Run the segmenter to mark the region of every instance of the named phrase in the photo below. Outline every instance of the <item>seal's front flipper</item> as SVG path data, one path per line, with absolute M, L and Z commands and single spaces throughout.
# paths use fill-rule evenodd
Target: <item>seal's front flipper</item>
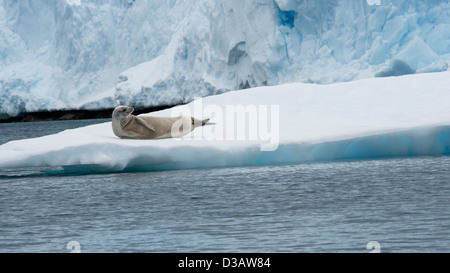
M 135 119 L 138 123 L 145 127 L 154 132 L 156 132 L 156 128 L 155 127 L 151 122 L 140 117 L 136 116 Z

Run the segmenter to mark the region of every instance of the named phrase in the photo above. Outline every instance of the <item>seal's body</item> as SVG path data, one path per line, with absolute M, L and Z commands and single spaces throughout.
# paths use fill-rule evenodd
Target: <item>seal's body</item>
M 196 128 L 201 126 L 214 124 L 208 122 L 210 119 L 201 120 L 191 117 L 186 116 L 172 117 L 162 117 L 140 116 L 131 115 L 135 108 L 124 106 L 117 106 L 113 112 L 112 117 L 112 128 L 115 135 L 121 138 L 136 139 L 158 139 L 180 137 L 186 135 Z

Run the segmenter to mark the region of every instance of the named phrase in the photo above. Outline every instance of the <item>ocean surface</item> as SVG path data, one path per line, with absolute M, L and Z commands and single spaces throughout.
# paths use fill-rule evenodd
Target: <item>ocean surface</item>
M 261 252 L 345 252 L 368 253 L 372 251 L 371 244 L 379 252 L 450 252 L 450 157 L 414 157 L 356 161 L 347 161 L 278 166 L 212 169 L 140 173 L 122 173 L 87 175 L 66 175 L 44 168 L 0 169 L 0 252 Z M 0 144 L 17 139 L 35 137 L 108 120 L 80 120 L 27 123 L 0 124 Z

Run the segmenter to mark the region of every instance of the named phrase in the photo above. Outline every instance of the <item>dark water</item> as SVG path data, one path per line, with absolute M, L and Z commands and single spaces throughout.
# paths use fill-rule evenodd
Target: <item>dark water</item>
M 363 161 L 321 163 L 267 167 L 233 168 L 143 173 L 128 173 L 74 176 L 44 174 L 41 169 L 0 170 L 0 252 L 69 252 L 66 245 L 75 240 L 83 252 L 363 252 L 370 252 L 365 248 L 370 241 L 378 241 L 382 252 L 450 252 L 450 157 L 421 157 Z M 5 133 L 13 129 L 24 137 L 35 136 L 39 131 L 45 134 L 102 121 L 51 122 L 33 123 L 34 129 L 30 131 L 29 124 L 0 124 L 0 143 L 13 139 Z

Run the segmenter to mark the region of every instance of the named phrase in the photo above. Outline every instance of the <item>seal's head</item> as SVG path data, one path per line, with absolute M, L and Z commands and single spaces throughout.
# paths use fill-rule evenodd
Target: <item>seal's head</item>
M 134 108 L 133 107 L 123 106 L 119 106 L 114 109 L 114 110 L 112 114 L 112 128 L 115 135 L 121 138 L 126 137 L 127 137 L 127 134 L 123 131 L 122 127 L 127 125 L 130 120 L 131 114 L 134 110 Z
M 119 106 L 115 108 L 112 114 L 112 119 L 115 120 L 122 121 L 126 120 L 129 115 L 134 111 L 134 109 L 133 107 L 123 106 Z

